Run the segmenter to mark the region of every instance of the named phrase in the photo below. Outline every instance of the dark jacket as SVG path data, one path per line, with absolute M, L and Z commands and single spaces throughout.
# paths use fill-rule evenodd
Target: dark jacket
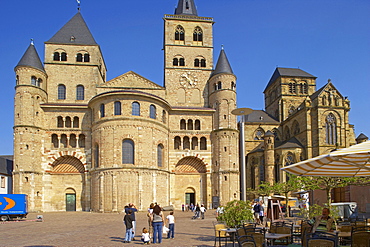
M 132 228 L 133 228 L 133 223 L 132 225 L 133 218 L 131 213 L 131 215 L 127 214 L 125 215 L 123 220 L 125 224 L 127 229 Z

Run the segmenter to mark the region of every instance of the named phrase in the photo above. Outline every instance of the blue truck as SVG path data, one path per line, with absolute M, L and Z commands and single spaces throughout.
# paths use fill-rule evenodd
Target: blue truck
M 23 194 L 0 194 L 0 218 L 2 221 L 11 220 L 15 218 L 20 219 L 24 218 L 26 217 L 28 213 L 27 202 L 27 195 Z

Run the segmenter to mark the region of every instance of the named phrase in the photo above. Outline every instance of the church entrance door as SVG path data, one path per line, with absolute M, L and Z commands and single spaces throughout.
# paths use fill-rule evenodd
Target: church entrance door
M 186 204 L 190 205 L 192 202 L 194 206 L 195 204 L 195 193 L 185 193 L 185 200 Z
M 66 211 L 76 211 L 76 194 L 66 194 Z

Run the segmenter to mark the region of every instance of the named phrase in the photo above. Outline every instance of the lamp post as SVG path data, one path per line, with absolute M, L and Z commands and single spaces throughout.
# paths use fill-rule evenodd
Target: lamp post
M 234 109 L 231 113 L 234 115 L 241 116 L 239 123 L 239 130 L 240 135 L 239 140 L 240 142 L 239 146 L 240 164 L 241 170 L 240 168 L 241 178 L 241 182 L 240 180 L 241 188 L 241 200 L 245 201 L 246 199 L 246 173 L 245 152 L 245 142 L 244 127 L 245 123 L 244 118 L 243 116 L 252 113 L 253 110 L 249 108 L 236 108 L 238 109 Z

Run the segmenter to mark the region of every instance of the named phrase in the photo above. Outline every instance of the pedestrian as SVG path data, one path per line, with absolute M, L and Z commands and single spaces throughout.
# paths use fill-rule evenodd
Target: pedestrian
M 200 216 L 200 208 L 198 203 L 195 207 L 195 218 L 199 218 Z
M 157 243 L 157 239 L 158 239 L 158 243 L 161 243 L 162 241 L 162 236 L 163 232 L 162 231 L 165 220 L 164 221 L 164 216 L 161 209 L 159 205 L 155 205 L 153 209 L 153 213 L 151 215 L 151 220 L 153 228 L 153 243 Z
M 167 238 L 169 238 L 167 239 L 172 238 L 173 240 L 174 236 L 175 220 L 175 219 L 173 215 L 174 213 L 173 211 L 166 217 L 169 227 L 168 225 L 169 230 L 167 234 Z
M 182 204 L 182 212 L 186 211 L 185 210 L 185 206 L 186 205 Z
M 186 203 L 186 210 L 188 213 L 189 209 L 189 205 L 190 204 Z
M 135 212 L 137 212 L 138 211 L 136 207 L 133 203 L 129 203 L 127 208 L 125 208 L 126 215 L 128 211 L 131 210 L 132 212 L 133 223 L 131 224 L 133 224 L 132 231 L 132 240 L 135 240 L 136 225 L 136 221 Z
M 205 214 L 206 210 L 206 207 L 205 209 L 204 204 L 202 204 L 200 208 L 201 218 L 204 219 Z
M 264 205 L 262 199 L 260 202 L 260 211 L 259 215 L 260 223 L 261 224 L 263 225 L 264 219 Z
M 148 231 L 149 230 L 144 227 L 142 231 L 142 235 L 141 240 L 142 240 L 144 244 L 150 244 L 150 235 Z
M 257 224 L 260 224 L 259 213 L 260 215 L 260 205 L 258 201 L 256 201 L 253 207 L 254 215 L 255 220 Z
M 151 222 L 151 214 L 153 213 L 153 209 L 155 205 L 154 203 L 151 203 L 148 209 L 148 213 L 147 214 L 148 218 L 148 222 L 149 234 L 152 234 L 153 232 L 153 228 Z
M 217 207 L 216 212 L 216 218 L 217 220 L 219 216 L 220 217 L 223 213 L 224 209 L 224 207 L 220 205 L 221 206 Z
M 133 223 L 132 225 L 133 220 L 132 215 L 132 211 L 130 210 L 129 209 L 126 215 L 125 215 L 123 220 L 126 227 L 126 232 L 125 236 L 124 243 L 130 243 L 132 239 L 132 233 Z

